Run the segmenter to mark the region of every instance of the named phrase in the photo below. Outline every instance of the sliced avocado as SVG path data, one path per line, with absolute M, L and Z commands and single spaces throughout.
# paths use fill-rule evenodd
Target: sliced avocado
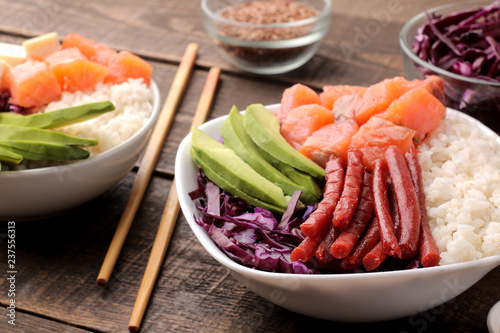
M 43 113 L 40 113 L 23 116 L 17 114 L 5 112 L 0 112 L 0 124 L 6 124 L 29 127 L 51 129 L 69 125 L 75 123 L 94 118 L 104 113 L 115 110 L 115 106 L 109 101 L 105 101 L 86 104 L 78 106 L 61 109 Z
M 0 148 L 22 156 L 24 159 L 33 160 L 53 161 L 74 160 L 89 158 L 90 153 L 84 149 L 74 146 L 50 143 L 35 142 L 16 140 L 0 140 Z
M 287 201 L 281 189 L 258 173 L 230 149 L 208 135 L 198 128 L 192 128 L 191 151 L 196 153 L 198 159 L 203 161 L 208 167 L 216 172 L 227 180 L 233 187 L 237 188 L 246 193 L 263 201 L 271 203 L 279 207 L 286 207 Z
M 198 156 L 197 152 L 191 149 L 191 154 L 196 164 L 200 166 L 204 174 L 212 181 L 216 184 L 222 189 L 234 196 L 239 197 L 249 204 L 253 206 L 260 207 L 273 212 L 281 214 L 284 212 L 285 208 L 277 206 L 271 203 L 263 201 L 246 193 L 235 187 L 222 175 L 215 171 L 209 167 L 207 165 L 202 158 Z
M 308 158 L 300 153 L 287 142 L 280 133 L 280 126 L 278 118 L 261 104 L 252 104 L 247 107 L 244 117 L 244 124 L 246 131 L 258 147 L 278 159 L 282 162 L 311 175 L 316 178 L 323 178 L 325 175 L 325 170 Z
M 320 199 L 323 193 L 323 191 L 317 179 L 308 174 L 294 168 L 284 163 L 262 150 L 260 150 L 261 155 L 291 180 L 305 189 L 310 193 L 314 195 L 316 199 Z
M 0 161 L 16 164 L 19 164 L 23 159 L 23 157 L 21 155 L 17 154 L 5 149 L 0 148 Z
M 20 140 L 36 142 L 54 143 L 81 146 L 92 146 L 97 144 L 99 140 L 93 139 L 81 138 L 50 130 L 10 125 L 0 124 L 0 140 Z
M 286 196 L 292 196 L 295 191 L 303 191 L 299 200 L 308 205 L 314 205 L 319 200 L 306 189 L 293 182 L 264 158 L 259 151 L 259 149 L 248 135 L 245 130 L 243 121 L 243 117 L 234 105 L 227 119 L 221 127 L 221 133 L 225 146 L 231 149 L 256 171 L 264 177 L 272 182 L 281 188 Z

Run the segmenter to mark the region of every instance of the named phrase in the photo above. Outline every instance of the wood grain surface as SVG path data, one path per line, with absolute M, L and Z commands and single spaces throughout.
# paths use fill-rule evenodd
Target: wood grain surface
M 188 132 L 209 68 L 215 65 L 222 67 L 220 84 L 210 119 L 226 114 L 234 104 L 241 109 L 251 103 L 278 104 L 284 88 L 301 81 L 317 90 L 328 84 L 366 85 L 404 73 L 397 36 L 403 24 L 422 9 L 452 2 L 448 1 L 375 0 L 369 1 L 336 0 L 333 5 L 330 31 L 312 60 L 302 67 L 289 73 L 264 77 L 242 72 L 228 64 L 204 31 L 199 0 L 147 0 L 85 0 L 0 0 L 0 41 L 18 43 L 29 37 L 56 30 L 62 38 L 69 32 L 76 32 L 119 50 L 129 50 L 144 57 L 154 68 L 153 76 L 165 98 L 187 43 L 199 43 L 199 53 L 194 72 L 164 145 L 156 168 L 114 270 L 108 288 L 97 287 L 95 280 L 129 194 L 135 175 L 135 169 L 103 195 L 71 211 L 47 220 L 16 223 L 16 326 L 8 325 L 9 284 L 5 277 L 6 249 L 6 223 L 0 223 L 0 332 L 127 332 L 127 326 L 173 178 L 175 156 L 178 145 Z M 487 332 L 486 317 L 491 306 L 500 299 L 500 268 L 496 268 L 469 290 L 443 305 L 422 313 L 392 321 L 362 324 L 324 321 L 293 313 L 263 299 L 238 283 L 225 268 L 218 264 L 199 244 L 183 216 L 179 216 L 167 253 L 141 327 L 141 332 L 307 332 L 317 331 L 362 332 L 377 330 L 387 332 Z M 362 40 L 359 32 L 374 29 L 370 37 Z

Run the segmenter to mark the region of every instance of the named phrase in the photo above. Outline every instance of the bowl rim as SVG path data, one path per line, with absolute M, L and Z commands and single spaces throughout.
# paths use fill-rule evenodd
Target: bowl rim
M 181 192 L 185 181 L 182 176 L 187 169 L 182 165 L 183 161 L 183 154 L 189 152 L 188 146 L 191 139 L 191 134 L 189 132 L 181 142 L 176 155 L 175 164 L 175 169 L 178 197 L 182 212 L 191 229 L 202 246 L 213 258 L 226 267 L 237 273 L 247 276 L 251 275 L 256 278 L 262 278 L 274 280 L 278 279 L 289 278 L 312 279 L 316 280 L 331 279 L 337 280 L 352 279 L 382 279 L 389 276 L 394 277 L 420 276 L 430 274 L 437 274 L 447 271 L 465 270 L 476 267 L 483 266 L 494 268 L 496 266 L 500 265 L 500 254 L 481 258 L 469 261 L 415 269 L 360 273 L 318 274 L 304 274 L 273 272 L 258 270 L 245 266 L 234 261 L 230 258 L 221 250 L 217 246 L 209 236 L 208 233 L 195 222 L 193 216 L 187 216 L 186 210 L 190 210 L 189 206 L 195 205 L 190 200 L 188 194 Z M 447 112 L 451 111 L 452 114 L 464 117 L 478 126 L 488 135 L 492 135 L 500 145 L 500 136 L 483 124 L 474 118 L 468 115 L 447 107 Z M 220 117 L 213 119 L 198 127 L 202 130 L 216 123 L 227 119 L 228 114 Z M 281 104 L 272 104 L 265 106 L 272 110 Z
M 142 136 L 153 127 L 159 115 L 161 109 L 160 106 L 160 92 L 157 84 L 152 78 L 149 85 L 152 92 L 152 101 L 153 107 L 152 112 L 146 123 L 136 132 L 129 138 L 108 150 L 96 156 L 66 164 L 32 169 L 4 171 L 0 172 L 0 179 L 8 177 L 21 177 L 41 175 L 52 174 L 50 173 L 57 172 L 62 167 L 85 167 L 90 164 L 97 163 L 114 155 L 117 151 L 122 149 L 126 145 L 130 144 Z
M 318 21 L 321 21 L 330 16 L 332 5 L 332 0 L 320 0 L 324 3 L 324 7 L 315 16 L 295 21 L 279 23 L 268 23 L 264 24 L 252 23 L 230 20 L 219 16 L 218 13 L 214 12 L 208 8 L 208 0 L 201 0 L 201 7 L 204 14 L 212 20 L 224 23 L 243 27 L 276 28 L 287 28 L 296 27 L 309 24 L 312 24 Z
M 399 34 L 399 42 L 404 54 L 411 58 L 411 60 L 422 66 L 427 68 L 441 75 L 458 80 L 476 84 L 500 87 L 500 82 L 489 81 L 461 75 L 450 72 L 439 67 L 429 62 L 423 60 L 413 53 L 406 37 L 409 29 L 426 16 L 426 12 L 421 12 L 413 17 L 406 23 L 404 25 Z M 474 6 L 474 8 L 481 8 L 482 5 L 471 1 L 467 1 L 465 2 L 461 2 L 444 5 L 427 10 L 427 14 L 434 14 L 442 11 L 460 7 Z
M 493 305 L 489 311 L 487 317 L 487 323 L 488 329 L 490 333 L 499 333 L 500 331 L 500 325 L 499 327 L 500 319 L 500 301 L 499 301 Z

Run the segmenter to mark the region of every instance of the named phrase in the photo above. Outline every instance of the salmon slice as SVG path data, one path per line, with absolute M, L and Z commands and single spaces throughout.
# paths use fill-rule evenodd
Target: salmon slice
M 61 45 L 61 49 L 71 48 L 73 47 L 77 47 L 83 55 L 92 61 L 96 61 L 97 53 L 100 51 L 114 51 L 108 47 L 93 40 L 76 33 L 71 33 L 66 36 Z
M 7 72 L 6 79 L 11 95 L 9 103 L 17 105 L 25 108 L 29 108 L 43 106 L 61 97 L 61 88 L 57 79 L 52 71 L 50 70 L 45 62 L 30 59 L 25 62 L 18 65 L 14 66 Z
M 299 106 L 291 110 L 281 124 L 281 128 L 280 130 L 282 135 L 287 141 L 291 145 L 296 149 L 299 149 L 307 138 L 315 131 L 321 127 L 334 122 L 334 119 L 332 111 L 320 105 L 314 104 L 308 104 L 306 105 Z
M 318 94 L 311 88 L 298 83 L 284 90 L 281 101 L 281 105 L 280 109 L 276 113 L 276 115 L 280 121 L 284 120 L 289 111 L 296 107 L 303 105 L 312 104 L 317 104 L 321 105 L 321 100 Z
M 323 87 L 323 92 L 320 93 L 319 96 L 321 100 L 321 104 L 332 111 L 335 102 L 341 97 L 347 95 L 354 95 L 359 93 L 363 93 L 367 88 L 362 86 L 340 85 L 329 85 Z
M 107 83 L 117 84 L 125 82 L 130 78 L 135 79 L 142 78 L 144 83 L 149 86 L 152 72 L 152 66 L 144 60 L 128 51 L 113 52 L 103 51 L 98 53 L 97 60 L 106 66 L 110 71 L 109 75 L 105 78 L 104 82 Z
M 422 87 L 426 89 L 440 101 L 444 102 L 444 83 L 443 79 L 435 75 L 431 75 L 422 80 L 417 79 L 409 81 L 402 77 L 397 77 L 386 79 L 367 88 L 364 93 L 358 95 L 353 102 L 354 116 L 359 125 L 366 123 L 371 117 L 386 110 L 393 101 L 397 99 L 406 92 L 417 87 Z
M 410 88 L 408 85 L 408 80 L 402 77 L 393 77 L 395 78 L 386 79 L 370 86 L 361 94 L 359 94 L 353 102 L 354 116 L 359 125 L 366 123 L 373 115 L 380 113 L 386 110 L 389 105 L 403 93 Z
M 349 119 L 344 121 L 332 123 L 324 126 L 312 133 L 312 135 L 306 139 L 302 146 L 298 151 L 319 165 L 324 168 L 332 155 L 340 157 L 347 163 L 347 151 L 352 137 L 358 132 L 359 127 L 355 120 Z
M 415 130 L 415 139 L 418 143 L 423 140 L 427 134 L 437 127 L 446 114 L 446 107 L 428 90 L 420 85 L 406 92 L 396 100 L 391 103 L 387 110 L 377 116 L 393 123 L 397 125 L 407 127 Z
M 83 91 L 92 91 L 98 83 L 102 83 L 111 71 L 105 66 L 89 60 L 81 52 L 78 48 L 73 47 L 57 51 L 45 59 L 45 61 L 56 77 L 61 86 L 62 91 L 75 92 L 80 90 Z
M 106 46 L 75 33 L 67 35 L 63 41 L 61 48 L 64 49 L 73 47 L 77 47 L 89 60 L 96 62 L 107 67 L 110 71 L 103 82 L 107 83 L 118 84 L 126 81 L 130 78 L 136 79 L 141 77 L 145 84 L 149 85 L 152 71 L 152 66 L 144 60 L 128 51 L 124 51 L 118 52 Z
M 415 130 L 403 126 L 399 126 L 387 120 L 374 116 L 361 126 L 356 134 L 352 137 L 349 145 L 349 149 L 360 149 L 363 153 L 363 162 L 369 171 L 373 171 L 374 164 L 377 159 L 385 159 L 384 154 L 388 147 L 392 146 L 396 146 L 404 153 L 408 152 L 411 147 L 414 147 L 413 138 L 415 134 Z
M 424 80 L 420 80 L 416 79 L 408 82 L 406 86 L 406 91 L 412 89 L 416 87 L 422 87 L 429 91 L 429 92 L 441 102 L 444 103 L 445 96 L 444 91 L 444 81 L 441 77 L 434 75 L 428 75 Z
M 357 95 L 346 95 L 339 98 L 334 102 L 332 110 L 334 117 L 336 121 L 342 121 L 348 119 L 354 119 L 354 110 L 353 103 Z

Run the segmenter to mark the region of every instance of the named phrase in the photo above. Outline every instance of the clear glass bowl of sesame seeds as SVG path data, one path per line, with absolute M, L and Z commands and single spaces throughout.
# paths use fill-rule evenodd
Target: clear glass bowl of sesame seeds
M 316 52 L 322 39 L 329 30 L 331 11 L 331 0 L 251 0 L 247 1 L 235 0 L 202 0 L 203 19 L 206 32 L 213 38 L 229 62 L 233 65 L 248 72 L 260 74 L 278 74 L 290 71 L 301 66 L 311 59 Z

